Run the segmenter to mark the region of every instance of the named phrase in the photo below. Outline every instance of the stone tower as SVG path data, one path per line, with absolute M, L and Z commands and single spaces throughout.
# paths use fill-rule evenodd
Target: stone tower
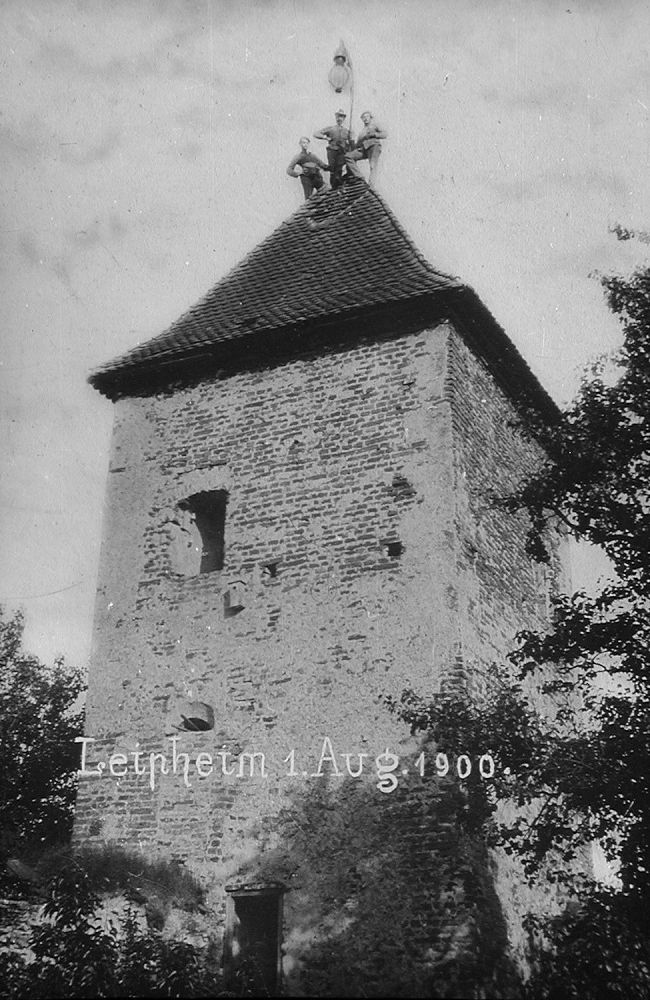
M 489 664 L 503 664 L 517 630 L 544 623 L 547 583 L 524 553 L 525 522 L 494 508 L 487 497 L 508 491 L 540 457 L 515 424 L 524 405 L 553 418 L 554 406 L 497 323 L 470 288 L 433 268 L 420 254 L 381 197 L 362 181 L 311 198 L 166 332 L 98 370 L 90 382 L 116 404 L 89 688 L 84 768 L 78 799 L 75 838 L 85 845 L 115 843 L 183 862 L 205 885 L 209 927 L 228 977 L 248 962 L 262 995 L 337 996 L 453 996 L 506 995 L 516 923 L 506 881 L 480 846 L 456 827 L 459 780 L 438 781 L 430 754 L 386 708 L 385 697 L 409 688 L 426 697 L 453 685 L 481 693 Z

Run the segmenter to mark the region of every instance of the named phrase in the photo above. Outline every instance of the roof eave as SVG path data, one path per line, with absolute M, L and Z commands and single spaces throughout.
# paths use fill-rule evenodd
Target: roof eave
M 262 368 L 277 364 L 299 353 L 322 350 L 348 349 L 360 340 L 404 335 L 448 318 L 474 352 L 482 358 L 504 391 L 522 411 L 533 409 L 547 421 L 556 422 L 560 411 L 503 330 L 473 290 L 467 286 L 460 286 L 402 300 L 380 304 L 374 309 L 353 309 L 346 312 L 274 329 L 252 332 L 239 338 L 198 347 L 193 351 L 186 349 L 180 356 L 174 354 L 132 364 L 125 363 L 103 368 L 91 374 L 87 381 L 112 401 L 129 396 L 143 396 L 173 391 L 181 386 L 216 377 L 221 378 L 243 368 Z

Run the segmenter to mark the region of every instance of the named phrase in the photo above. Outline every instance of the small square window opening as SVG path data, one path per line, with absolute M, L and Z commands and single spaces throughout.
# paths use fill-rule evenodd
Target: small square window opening
M 180 502 L 178 507 L 189 512 L 200 536 L 201 548 L 199 570 L 201 574 L 223 569 L 225 550 L 225 521 L 228 494 L 224 489 L 197 493 Z

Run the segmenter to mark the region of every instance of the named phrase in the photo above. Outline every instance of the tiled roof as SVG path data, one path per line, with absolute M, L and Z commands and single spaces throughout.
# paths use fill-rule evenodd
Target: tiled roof
M 102 377 L 139 366 L 172 361 L 248 335 L 320 320 L 363 307 L 372 307 L 454 287 L 461 287 L 460 282 L 434 269 L 422 256 L 380 196 L 362 180 L 309 199 L 198 302 L 163 333 L 104 366 L 91 376 L 91 382 L 101 388 Z
M 296 351 L 314 331 L 333 327 L 365 333 L 386 326 L 398 333 L 404 319 L 430 321 L 433 317 L 453 319 L 513 396 L 534 397 L 544 410 L 554 406 L 521 357 L 474 291 L 457 279 L 434 269 L 420 253 L 381 197 L 361 179 L 310 198 L 166 331 L 96 370 L 90 377 L 91 384 L 110 397 L 158 390 L 190 376 L 225 367 L 243 356 L 249 364 L 279 349 L 282 341 Z

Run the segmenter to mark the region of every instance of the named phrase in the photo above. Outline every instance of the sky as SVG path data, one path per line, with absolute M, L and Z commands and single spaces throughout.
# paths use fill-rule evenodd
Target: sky
M 630 271 L 649 263 L 650 193 L 647 182 L 650 153 L 650 6 L 638 0 L 578 2 L 546 0 L 329 0 L 202 0 L 3 0 L 0 10 L 1 147 L 0 458 L 0 604 L 26 614 L 25 647 L 49 663 L 57 654 L 82 667 L 88 664 L 113 406 L 85 382 L 93 368 L 164 330 L 301 203 L 302 185 L 285 174 L 300 137 L 331 123 L 340 104 L 350 114 L 350 96 L 334 94 L 326 79 L 340 38 L 348 48 L 354 69 L 353 131 L 359 131 L 361 110 L 370 109 L 386 131 L 378 189 L 432 265 L 473 285 L 551 395 L 562 405 L 573 396 L 587 362 L 618 344 L 620 333 L 604 302 L 597 274 Z M 641 235 L 621 242 L 610 232 L 616 223 Z M 313 139 L 312 147 L 324 157 L 324 144 Z

